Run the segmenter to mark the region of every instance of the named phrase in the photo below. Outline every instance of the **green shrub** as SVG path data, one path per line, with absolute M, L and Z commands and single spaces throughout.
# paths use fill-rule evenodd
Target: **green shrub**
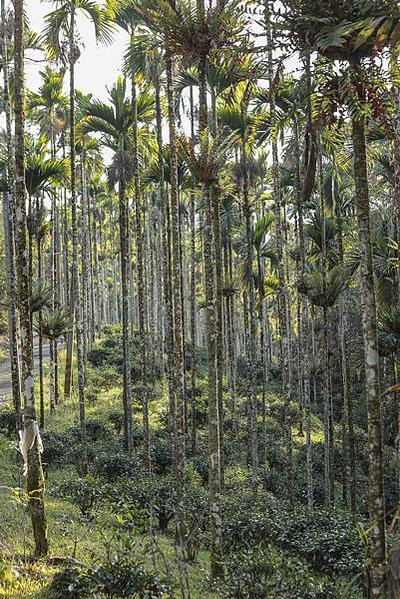
M 277 540 L 280 546 L 284 547 L 302 556 L 312 563 L 316 570 L 330 572 L 342 575 L 353 575 L 360 571 L 363 565 L 364 549 L 357 530 L 357 526 L 353 518 L 349 515 L 331 510 L 317 510 L 309 511 L 304 509 L 287 518 L 278 535 Z
M 69 567 L 55 574 L 47 590 L 46 595 L 47 599 L 61 599 L 65 598 L 74 599 L 82 599 L 87 596 L 86 591 L 87 580 L 83 571 L 75 567 Z
M 53 492 L 56 496 L 69 499 L 73 504 L 77 506 L 80 511 L 82 516 L 88 519 L 92 519 L 100 504 L 105 495 L 101 482 L 98 479 L 88 476 L 83 478 L 68 477 L 57 483 L 53 489 Z
M 101 564 L 94 568 L 87 569 L 69 568 L 55 575 L 46 593 L 49 599 L 61 599 L 68 598 L 72 599 L 117 598 L 146 599 L 156 599 L 169 596 L 166 585 L 161 583 L 155 576 L 144 569 L 141 564 L 129 556 L 122 555 L 114 557 L 110 560 Z
M 93 471 L 96 475 L 104 478 L 109 482 L 114 482 L 122 478 L 138 478 L 142 473 L 142 468 L 139 459 L 134 455 L 128 455 L 124 453 L 101 453 L 94 458 Z
M 49 467 L 62 467 L 70 464 L 79 465 L 80 459 L 80 433 L 79 429 L 73 427 L 63 432 L 49 431 L 42 432 L 43 448 L 44 446 L 43 460 L 47 465 Z
M 272 543 L 308 561 L 316 570 L 337 575 L 352 576 L 361 571 L 363 565 L 364 549 L 358 533 L 357 524 L 351 516 L 344 513 L 331 510 L 316 510 L 298 509 L 293 512 L 287 511 L 283 505 L 267 494 L 261 493 L 256 499 L 249 493 L 244 493 L 240 502 L 236 495 L 227 501 L 224 507 L 223 536 L 227 550 L 234 551 L 247 547 Z
M 88 586 L 91 593 L 98 593 L 110 598 L 112 597 L 146 599 L 155 599 L 165 596 L 165 587 L 151 574 L 145 571 L 141 565 L 137 563 L 129 557 L 123 556 L 102 564 L 95 569 L 90 571 L 88 577 Z
M 153 517 L 157 520 L 160 531 L 165 532 L 174 516 L 175 504 L 175 483 L 173 478 L 169 476 L 158 476 L 149 478 L 147 477 L 137 480 L 130 481 L 126 480 L 122 482 L 114 496 L 114 500 L 116 503 L 116 508 L 124 514 L 133 514 L 136 520 L 139 511 L 146 520 Z M 126 523 L 130 526 L 129 522 Z
M 225 569 L 225 581 L 221 595 L 226 598 L 239 599 L 265 599 L 269 598 L 292 599 L 335 599 L 333 584 L 315 576 L 303 561 L 288 556 L 271 546 L 267 545 L 263 547 L 257 546 L 237 551 L 230 555 L 224 563 Z
M 17 434 L 17 424 L 15 412 L 12 406 L 5 406 L 0 411 L 0 430 L 4 432 L 9 438 L 15 438 Z
M 103 440 L 105 438 L 110 436 L 110 432 L 106 425 L 102 421 L 98 420 L 87 420 L 86 425 L 86 432 L 88 440 L 94 442 L 99 440 Z
M 114 427 L 115 431 L 119 434 L 121 433 L 124 427 L 124 415 L 122 411 L 114 411 L 116 412 L 111 412 L 108 416 L 108 420 L 111 422 Z
M 164 475 L 168 473 L 172 467 L 173 463 L 173 446 L 171 436 L 163 434 L 155 436 L 152 440 L 151 449 L 151 459 L 154 472 L 159 475 Z

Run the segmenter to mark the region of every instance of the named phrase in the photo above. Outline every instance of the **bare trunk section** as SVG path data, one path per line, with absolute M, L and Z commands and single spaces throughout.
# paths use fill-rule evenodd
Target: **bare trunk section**
M 15 219 L 15 165 L 12 135 L 11 109 L 9 95 L 9 83 L 8 52 L 5 1 L 1 0 L 1 16 L 2 32 L 1 39 L 3 78 L 3 100 L 6 124 L 6 143 L 8 158 L 7 178 L 10 192 L 3 194 L 3 214 L 7 277 L 9 308 L 9 331 L 11 376 L 12 384 L 13 403 L 16 416 L 17 428 L 21 425 L 21 393 L 19 359 L 18 349 L 19 345 L 17 303 L 17 283 L 15 271 L 15 233 L 14 229 Z
M 14 40 L 15 48 L 14 52 L 15 70 L 15 172 L 16 176 L 15 195 L 16 202 L 15 223 L 16 262 L 18 279 L 21 351 L 22 383 L 24 402 L 24 436 L 33 440 L 27 454 L 27 489 L 29 500 L 29 509 L 31 517 L 35 543 L 35 556 L 39 557 L 47 554 L 48 550 L 47 523 L 44 500 L 44 480 L 41 459 L 41 449 L 39 443 L 40 438 L 37 433 L 37 427 L 34 392 L 32 326 L 30 304 L 30 287 L 27 236 L 25 171 L 25 117 L 24 113 L 25 101 L 24 76 L 24 0 L 14 0 Z
M 73 286 L 74 306 L 77 349 L 78 382 L 79 400 L 80 423 L 81 443 L 81 469 L 84 476 L 88 473 L 87 438 L 86 431 L 86 419 L 84 367 L 83 340 L 81 313 L 80 288 L 78 227 L 77 212 L 76 175 L 75 124 L 75 89 L 74 68 L 76 57 L 76 50 L 74 34 L 75 28 L 75 5 L 73 0 L 71 6 L 69 37 L 69 56 L 70 78 L 70 152 L 71 186 L 72 228 L 73 262 Z
M 356 194 L 356 206 L 360 252 L 361 284 L 361 303 L 367 400 L 369 451 L 369 491 L 371 530 L 370 558 L 371 562 L 371 598 L 384 598 L 386 593 L 386 546 L 385 511 L 383 485 L 383 449 L 381 412 L 379 382 L 379 361 L 377 335 L 376 303 L 374 283 L 370 219 L 369 194 L 366 149 L 365 126 L 365 116 L 356 113 L 352 118 L 352 132 L 354 159 L 354 175 Z M 359 63 L 355 62 L 352 67 L 354 77 L 357 83 L 359 99 L 364 103 L 363 76 Z
M 180 236 L 178 190 L 178 166 L 176 130 L 173 70 L 170 54 L 166 59 L 168 113 L 170 149 L 170 186 L 171 208 L 172 254 L 172 264 L 171 277 L 173 288 L 172 304 L 173 314 L 174 366 L 175 404 L 175 471 L 177 487 L 176 509 L 177 511 L 176 526 L 177 540 L 182 549 L 185 545 L 186 529 L 184 511 L 185 475 L 185 378 L 182 323 L 181 272 L 181 265 L 179 241 Z

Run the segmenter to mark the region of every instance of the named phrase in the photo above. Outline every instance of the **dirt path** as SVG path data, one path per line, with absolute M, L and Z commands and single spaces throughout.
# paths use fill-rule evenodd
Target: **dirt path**
M 10 362 L 8 358 L 7 360 L 0 365 L 0 403 L 2 403 L 11 395 L 12 391 L 11 377 L 10 368 Z M 34 344 L 34 352 L 35 374 L 38 374 L 39 358 L 39 352 L 38 341 L 39 340 L 35 339 Z M 50 349 L 47 343 L 43 347 L 43 362 L 46 363 L 49 361 Z

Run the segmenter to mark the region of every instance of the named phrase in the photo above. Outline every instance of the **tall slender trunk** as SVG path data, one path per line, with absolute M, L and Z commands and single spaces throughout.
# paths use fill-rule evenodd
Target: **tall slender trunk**
M 290 320 L 289 316 L 290 302 L 286 281 L 282 225 L 282 201 L 279 168 L 279 157 L 277 140 L 275 134 L 272 141 L 272 156 L 273 190 L 275 205 L 275 231 L 279 286 L 278 295 L 278 316 L 282 353 L 282 387 L 285 404 L 285 440 L 287 455 L 287 494 L 289 503 L 292 507 L 294 500 L 293 493 L 293 459 L 291 410 L 290 403 L 291 399 L 290 370 Z M 273 130 L 276 120 L 276 108 L 274 92 L 273 53 L 272 26 L 271 22 L 270 1 L 266 0 L 265 8 L 268 51 L 268 76 L 270 88 L 270 110 L 271 126 Z
M 197 444 L 197 425 L 196 379 L 196 342 L 197 332 L 196 309 L 196 226 L 195 221 L 196 217 L 195 198 L 195 193 L 193 192 L 190 197 L 190 228 L 191 266 L 190 289 L 190 314 L 191 348 L 191 401 L 191 432 L 192 454 L 195 457 Z
M 247 345 L 248 392 L 249 440 L 253 485 L 257 486 L 258 468 L 258 455 L 257 448 L 258 444 L 257 435 L 257 428 L 256 389 L 255 387 L 257 354 L 256 349 L 256 320 L 255 299 L 253 269 L 253 256 L 254 252 L 253 243 L 253 235 L 252 214 L 250 205 L 249 194 L 248 168 L 245 141 L 243 141 L 242 148 L 243 184 L 243 210 L 245 222 L 246 236 L 246 270 L 248 275 L 247 290 L 249 314 L 249 323 Z
M 217 362 L 217 302 L 215 280 L 215 247 L 213 239 L 212 189 L 210 183 L 204 183 L 203 188 L 204 214 L 203 231 L 204 273 L 206 308 L 206 338 L 208 365 L 208 392 L 209 476 L 209 492 L 211 531 L 211 575 L 214 579 L 222 574 L 222 542 L 220 506 L 221 480 L 220 425 L 216 366 Z M 205 134 L 208 125 L 206 79 L 206 59 L 202 58 L 199 65 L 199 132 Z M 199 0 L 199 14 L 204 19 L 204 1 Z
M 81 259 L 82 281 L 81 290 L 82 299 L 81 303 L 82 313 L 82 327 L 83 349 L 84 359 L 86 362 L 86 355 L 89 350 L 89 334 L 90 326 L 89 321 L 90 317 L 89 304 L 89 263 L 88 240 L 88 225 L 87 202 L 86 172 L 85 165 L 85 152 L 82 150 L 80 161 L 80 180 L 81 202 L 81 220 L 82 224 L 81 243 Z
M 190 259 L 191 257 L 190 266 L 191 273 L 190 280 L 190 326 L 191 348 L 191 394 L 191 433 L 192 455 L 195 456 L 197 447 L 197 412 L 196 389 L 196 372 L 197 364 L 196 355 L 197 343 L 196 339 L 197 335 L 196 306 L 196 212 L 195 193 L 193 189 L 190 195 Z M 191 85 L 190 90 L 190 112 L 191 134 L 193 144 L 195 140 L 195 122 L 193 92 L 193 88 Z
M 136 244 L 137 266 L 137 281 L 138 293 L 139 315 L 140 360 L 141 370 L 141 397 L 143 413 L 144 442 L 144 467 L 148 473 L 151 469 L 151 447 L 149 417 L 148 398 L 148 365 L 147 356 L 148 352 L 147 331 L 147 312 L 145 282 L 145 273 L 143 252 L 144 246 L 143 223 L 143 210 L 140 185 L 137 128 L 138 124 L 137 113 L 136 85 L 132 80 L 132 93 L 133 129 L 133 152 L 134 174 L 135 206 L 135 228 Z
M 176 510 L 177 510 L 176 529 L 178 542 L 182 548 L 185 542 L 184 496 L 185 490 L 185 374 L 183 344 L 181 286 L 181 265 L 179 241 L 180 234 L 179 227 L 178 174 L 178 165 L 175 110 L 173 71 L 171 58 L 169 51 L 166 59 L 167 89 L 170 151 L 170 186 L 171 208 L 172 242 L 172 267 L 171 276 L 173 288 L 172 306 L 173 310 L 174 365 L 175 402 L 175 469 L 177 489 Z
M 301 358 L 301 368 L 300 372 L 302 379 L 303 418 L 306 438 L 306 466 L 307 488 L 307 506 L 312 509 L 314 502 L 313 461 L 312 450 L 312 434 L 310 376 L 310 343 L 311 339 L 309 321 L 309 308 L 307 296 L 303 295 L 300 302 L 301 318 L 301 331 L 299 347 Z M 305 176 L 306 164 L 301 172 L 300 150 L 298 124 L 296 118 L 294 124 L 296 155 L 296 180 L 297 202 L 298 230 L 299 264 L 300 262 L 299 282 L 304 279 L 305 273 L 305 259 L 306 251 L 305 246 L 304 223 L 304 215 L 303 210 L 304 199 L 301 186 L 301 175 Z M 307 135 L 310 136 L 311 126 L 311 89 L 310 66 L 310 58 L 308 54 L 306 58 L 306 73 L 308 93 L 308 102 L 307 113 L 308 121 L 307 126 L 308 130 Z
M 261 399 L 262 405 L 262 461 L 265 465 L 267 461 L 267 433 L 266 418 L 267 414 L 266 397 L 266 387 L 268 379 L 268 364 L 266 347 L 267 343 L 266 317 L 264 283 L 264 272 L 260 253 L 258 250 L 257 255 L 257 275 L 258 283 L 259 309 L 258 313 L 260 329 L 260 351 L 262 374 L 262 395 Z
M 130 269 L 129 259 L 128 222 L 129 220 L 124 171 L 120 176 L 119 187 L 119 212 L 121 275 L 122 309 L 122 327 L 123 333 L 122 337 L 123 351 L 123 396 L 124 418 L 124 438 L 125 448 L 128 453 L 132 450 L 132 411 L 131 388 L 130 338 L 129 299 L 129 267 Z
M 156 116 L 157 141 L 158 151 L 159 177 L 161 212 L 162 261 L 164 274 L 163 279 L 163 284 L 165 303 L 165 317 L 164 322 L 165 330 L 164 334 L 165 338 L 165 348 L 167 356 L 167 372 L 169 403 L 169 427 L 172 432 L 175 419 L 175 404 L 174 371 L 174 351 L 173 328 L 173 315 L 172 300 L 171 277 L 170 243 L 169 226 L 169 201 L 164 179 L 164 166 L 163 151 L 162 128 L 161 94 L 159 77 L 157 74 L 155 82 Z
M 236 365 L 235 344 L 234 307 L 234 293 L 231 288 L 233 284 L 232 251 L 232 245 L 230 237 L 229 232 L 225 250 L 225 280 L 227 284 L 226 289 L 226 304 L 227 326 L 227 337 L 228 369 L 230 392 L 230 404 L 231 416 L 233 420 L 233 427 L 234 435 L 236 435 L 237 430 L 236 407 Z
M 15 165 L 12 132 L 11 111 L 9 93 L 9 81 L 7 31 L 6 22 L 5 0 L 1 0 L 1 21 L 2 25 L 1 48 L 3 75 L 3 101 L 6 125 L 6 143 L 8 158 L 7 178 L 10 190 L 9 194 L 3 194 L 3 212 L 4 236 L 6 259 L 9 308 L 9 325 L 10 357 L 13 403 L 16 416 L 17 428 L 21 425 L 21 388 L 20 383 L 18 322 L 17 309 L 17 283 L 15 271 L 15 233 L 14 229 L 15 221 Z
M 349 392 L 348 371 L 347 346 L 346 333 L 346 291 L 339 299 L 338 332 L 338 336 L 340 348 L 340 383 L 342 399 L 342 433 L 343 455 L 343 487 L 342 491 L 344 504 L 347 504 L 350 490 L 350 508 L 352 512 L 356 512 L 356 459 L 354 447 L 354 428 L 352 414 L 352 398 Z M 338 192 L 338 185 L 335 180 L 333 183 L 333 192 L 335 196 L 335 212 L 339 257 L 340 263 L 343 264 L 344 260 L 343 237 L 343 229 L 341 199 Z
M 73 286 L 77 356 L 79 402 L 81 445 L 81 469 L 84 476 L 88 473 L 87 439 L 86 430 L 85 382 L 83 344 L 80 289 L 78 225 L 77 212 L 76 173 L 75 126 L 75 76 L 74 69 L 76 52 L 75 39 L 75 1 L 71 0 L 71 7 L 69 37 L 69 56 L 70 78 L 70 145 L 71 191 L 72 225 L 73 267 Z
M 379 356 L 378 351 L 376 305 L 373 268 L 373 259 L 371 239 L 368 175 L 367 166 L 365 128 L 365 116 L 361 114 L 352 114 L 352 133 L 354 160 L 354 175 L 356 195 L 356 209 L 360 250 L 361 288 L 361 304 L 367 400 L 369 452 L 369 489 L 371 532 L 370 556 L 371 564 L 371 597 L 384 598 L 386 593 L 386 547 L 385 510 L 383 484 L 383 450 L 382 427 L 379 382 Z M 363 85 L 363 75 L 359 62 L 354 61 L 352 71 L 358 87 L 358 94 L 361 104 L 365 101 Z
M 323 319 L 323 355 L 324 359 L 323 372 L 324 419 L 324 460 L 325 492 L 325 505 L 334 504 L 334 476 L 333 461 L 334 441 L 332 432 L 333 426 L 332 427 L 333 417 L 331 408 L 332 402 L 330 388 L 330 330 L 328 318 L 328 309 L 325 304 L 322 309 Z M 321 227 L 321 246 L 322 254 L 320 268 L 321 268 L 323 295 L 325 298 L 327 290 L 327 282 L 326 282 L 327 270 L 326 220 L 322 149 L 319 142 L 319 184 Z
M 398 264 L 400 264 L 400 146 L 400 91 L 397 82 L 400 71 L 399 60 L 400 52 L 397 44 L 392 50 L 391 61 L 391 67 L 393 79 L 396 83 L 393 87 L 395 106 L 395 123 L 394 132 L 393 155 L 394 177 L 394 200 L 396 233 L 397 251 L 397 256 Z M 398 407 L 397 419 L 398 425 L 396 449 L 398 458 L 398 461 L 400 457 L 400 403 L 397 401 Z M 397 271 L 397 298 L 400 291 L 400 273 Z M 400 507 L 400 466 L 398 474 L 399 478 L 398 503 Z
M 39 370 L 39 426 L 42 431 L 44 428 L 45 421 L 44 398 L 44 388 L 43 365 L 43 346 L 42 323 L 43 316 L 41 310 L 39 310 L 38 317 L 38 336 Z M 42 237 L 39 228 L 39 222 L 38 220 L 36 229 L 37 239 L 37 255 L 38 281 L 41 289 L 43 286 L 42 243 Z M 39 204 L 39 199 L 37 196 L 36 205 L 36 213 L 38 219 L 41 212 L 41 208 Z
M 35 542 L 35 555 L 39 557 L 48 553 L 47 524 L 44 500 L 44 481 L 41 458 L 41 446 L 36 417 L 34 389 L 32 327 L 30 304 L 30 293 L 29 266 L 27 258 L 27 252 L 25 166 L 25 117 L 24 113 L 25 101 L 24 76 L 24 0 L 14 0 L 14 43 L 15 79 L 15 141 L 16 205 L 15 224 L 16 260 L 18 280 L 20 325 L 22 379 L 22 387 L 24 395 L 24 439 L 29 439 L 29 444 L 27 450 L 27 489 L 29 500 L 29 505 Z

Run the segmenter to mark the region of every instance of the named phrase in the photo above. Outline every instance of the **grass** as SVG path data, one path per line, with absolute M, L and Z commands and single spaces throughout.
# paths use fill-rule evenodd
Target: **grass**
M 100 505 L 93 519 L 84 518 L 77 507 L 70 500 L 56 496 L 53 492 L 56 484 L 68 475 L 76 475 L 75 467 L 70 466 L 56 470 L 51 468 L 47 482 L 46 507 L 49 528 L 50 552 L 47 558 L 34 562 L 29 559 L 33 551 L 31 524 L 26 508 L 25 481 L 21 475 L 15 443 L 8 440 L 0 434 L 0 512 L 2 516 L 2 526 L 0 530 L 0 597 L 35 599 L 45 596 L 45 589 L 54 575 L 70 560 L 76 560 L 83 564 L 92 565 L 105 560 L 110 547 L 115 548 L 122 542 L 116 517 L 107 505 Z M 147 569 L 172 580 L 177 589 L 180 575 L 172 527 L 168 535 L 131 534 L 130 538 L 134 543 L 135 553 Z M 122 378 L 114 371 L 97 372 L 88 368 L 88 386 L 87 421 L 95 420 L 110 424 L 109 414 L 122 409 Z M 54 416 L 49 415 L 49 369 L 46 365 L 44 372 L 46 429 L 60 432 L 79 425 L 79 403 L 76 390 L 69 401 L 64 401 L 61 392 L 60 403 Z M 207 551 L 200 551 L 195 561 L 186 565 L 192 599 L 215 599 L 222 595 L 216 591 L 210 590 L 208 575 L 209 569 L 209 555 Z M 159 383 L 155 387 L 150 406 L 150 421 L 153 432 L 162 426 L 162 418 L 167 402 L 167 390 L 164 384 Z M 246 481 L 250 474 L 243 459 L 226 470 L 226 481 L 233 480 L 237 483 Z M 323 441 L 323 423 L 313 415 L 312 422 L 312 439 L 315 444 Z M 141 408 L 139 390 L 134 388 L 133 393 L 134 417 L 135 424 L 141 425 Z M 300 435 L 298 429 L 293 428 L 294 443 L 299 446 L 305 443 L 305 437 Z M 65 351 L 60 351 L 60 384 L 64 377 Z M 270 392 L 268 399 L 271 403 L 282 404 L 279 394 Z M 266 421 L 273 431 L 281 426 L 269 415 Z M 13 585 L 4 590 L 4 579 L 8 574 Z M 246 400 L 239 397 L 239 403 Z
M 82 517 L 78 508 L 68 500 L 55 497 L 52 493 L 55 484 L 67 475 L 75 473 L 73 467 L 50 471 L 46 486 L 46 509 L 49 531 L 50 549 L 48 558 L 33 562 L 29 559 L 33 552 L 33 545 L 30 519 L 26 509 L 25 479 L 22 478 L 16 443 L 7 439 L 0 433 L 0 512 L 2 516 L 2 526 L 0 530 L 0 597 L 35 599 L 44 596 L 44 589 L 60 567 L 61 560 L 77 560 L 81 563 L 89 565 L 105 559 L 108 546 L 117 544 L 115 518 L 107 506 L 102 506 L 92 521 Z M 176 584 L 179 578 L 176 553 L 173 536 L 155 535 L 150 552 L 150 536 L 137 535 L 137 554 L 143 561 L 146 568 L 153 569 L 155 564 L 160 572 L 172 578 Z M 70 401 L 63 402 L 60 384 L 60 404 L 54 417 L 49 415 L 49 368 L 45 364 L 44 375 L 46 430 L 61 431 L 79 425 L 79 406 L 77 394 L 73 393 Z M 96 419 L 107 423 L 109 414 L 121 408 L 122 390 L 117 376 L 115 385 L 111 384 L 96 401 L 88 404 L 86 412 L 87 420 Z M 207 588 L 207 573 L 209 569 L 209 556 L 205 550 L 198 554 L 195 564 L 187 564 L 187 575 L 190 581 L 191 596 L 196 598 L 212 599 L 218 596 Z M 154 397 L 150 405 L 150 419 L 153 431 L 160 426 L 160 417 L 165 405 L 164 387 L 160 384 L 155 390 Z M 134 393 L 134 402 L 137 408 L 134 412 L 134 420 L 137 425 L 141 424 L 138 395 Z M 60 382 L 63 382 L 65 353 L 60 353 Z M 17 577 L 11 576 L 12 584 L 6 588 L 2 585 L 10 569 Z M 38 398 L 39 388 L 36 380 L 35 391 Z

